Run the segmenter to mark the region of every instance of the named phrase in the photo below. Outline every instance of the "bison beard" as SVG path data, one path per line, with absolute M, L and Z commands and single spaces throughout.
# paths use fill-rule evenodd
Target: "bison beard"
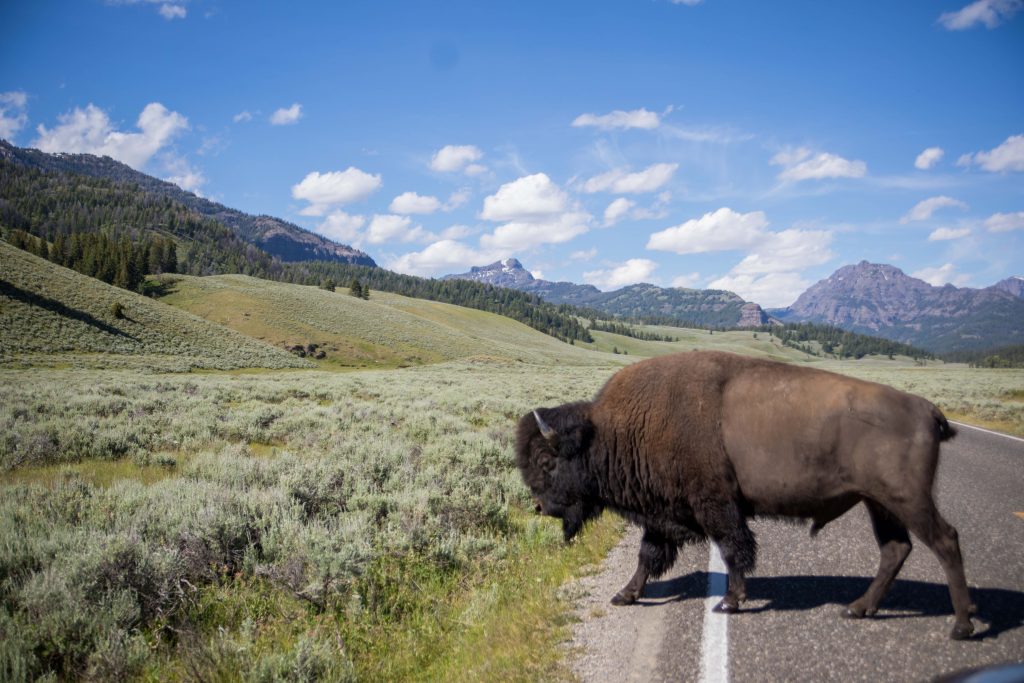
M 939 410 L 925 399 L 884 386 L 817 370 L 716 352 L 693 352 L 647 360 L 619 371 L 593 400 L 533 411 L 520 419 L 517 434 L 517 464 L 541 511 L 562 520 L 565 540 L 570 541 L 588 521 L 609 508 L 645 529 L 635 574 L 612 599 L 613 604 L 631 604 L 641 597 L 646 581 L 671 569 L 681 546 L 710 539 L 719 546 L 728 572 L 728 591 L 715 610 L 734 613 L 746 597 L 745 575 L 754 569 L 757 544 L 746 520 L 759 515 L 811 519 L 812 535 L 858 503 L 866 505 L 882 555 L 877 575 L 863 595 L 845 608 L 845 617 L 873 616 L 912 548 L 908 529 L 935 553 L 946 573 L 956 618 L 951 637 L 962 640 L 973 632 L 970 601 L 956 530 L 938 514 L 932 494 L 940 443 L 956 434 Z

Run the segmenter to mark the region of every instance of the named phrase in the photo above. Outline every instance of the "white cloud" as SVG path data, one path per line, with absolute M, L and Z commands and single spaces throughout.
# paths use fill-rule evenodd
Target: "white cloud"
M 635 202 L 624 197 L 620 197 L 612 201 L 604 211 L 604 226 L 612 226 L 622 218 L 627 215 L 631 208 L 635 206 Z
M 615 169 L 587 180 L 583 186 L 583 191 L 589 193 L 608 191 L 621 194 L 627 193 L 636 194 L 656 191 L 669 181 L 679 165 L 675 163 L 657 163 L 639 172 L 627 173 L 620 169 Z
M 648 130 L 657 129 L 661 122 L 659 114 L 642 108 L 629 111 L 616 110 L 604 115 L 598 115 L 590 113 L 580 114 L 572 123 L 572 127 L 596 127 L 603 130 L 622 129 L 630 129 L 634 128 Z
M 253 119 L 252 113 L 247 110 L 243 110 L 234 116 L 232 120 L 236 123 L 248 122 Z
M 485 198 L 481 218 L 494 221 L 518 221 L 545 220 L 565 211 L 569 202 L 568 194 L 550 180 L 546 174 L 539 173 L 531 175 L 524 176 L 501 186 L 496 193 Z
M 913 277 L 920 279 L 934 286 L 943 286 L 947 284 L 952 284 L 959 287 L 967 284 L 971 280 L 969 276 L 955 273 L 955 266 L 951 263 L 947 263 L 939 267 L 926 267 L 912 273 Z
M 704 0 L 670 0 L 672 4 L 682 5 L 689 6 L 695 6 L 702 3 Z
M 302 105 L 299 103 L 295 103 L 287 108 L 279 108 L 270 116 L 270 123 L 273 125 L 289 125 L 297 123 L 302 116 Z
M 158 11 L 163 18 L 167 20 L 180 19 L 184 19 L 188 13 L 184 6 L 165 3 L 161 5 Z
M 461 224 L 457 224 L 449 227 L 442 231 L 441 236 L 442 240 L 455 240 L 463 238 L 473 234 L 474 231 L 469 227 Z
M 783 166 L 784 170 L 778 175 L 779 180 L 786 182 L 796 182 L 806 180 L 818 180 L 832 178 L 859 178 L 865 176 L 867 168 L 865 162 L 857 160 L 851 161 L 837 155 L 823 152 L 816 154 L 806 148 L 788 148 L 774 155 L 770 162 L 773 165 Z
M 793 272 L 780 272 L 758 276 L 750 274 L 728 275 L 709 283 L 708 288 L 732 291 L 748 301 L 756 302 L 764 307 L 771 308 L 788 306 L 814 283 Z
M 700 281 L 701 277 L 699 272 L 691 272 L 693 273 L 684 274 L 677 276 L 672 280 L 671 285 L 672 287 L 683 288 L 694 288 Z
M 60 152 L 88 153 L 109 156 L 137 169 L 143 166 L 178 134 L 189 127 L 187 118 L 176 112 L 169 111 L 162 104 L 154 102 L 147 105 L 136 120 L 140 133 L 125 133 L 114 129 L 107 114 L 91 103 L 85 109 L 77 108 L 58 117 L 58 125 L 50 130 L 41 124 L 37 128 L 39 136 L 32 144 L 43 152 Z
M 453 172 L 464 171 L 469 175 L 477 175 L 487 169 L 483 166 L 473 163 L 480 160 L 483 156 L 483 152 L 477 147 L 473 145 L 446 145 L 435 153 L 431 159 L 430 168 L 435 171 L 446 172 Z
M 314 231 L 332 240 L 348 244 L 358 241 L 360 229 L 365 225 L 366 221 L 365 217 L 361 215 L 351 215 L 341 210 L 335 210 L 326 216 L 323 222 L 316 227 Z
M 656 262 L 646 259 L 633 258 L 611 268 L 586 272 L 582 275 L 585 283 L 591 284 L 603 290 L 610 290 L 648 280 L 653 272 L 658 266 Z
M 409 191 L 395 197 L 390 204 L 389 209 L 392 213 L 401 214 L 430 214 L 435 212 L 442 208 L 442 204 L 436 197 L 430 196 L 421 196 L 415 192 Z
M 943 13 L 938 20 L 947 30 L 961 30 L 968 29 L 978 24 L 984 24 L 989 30 L 1012 18 L 1024 5 L 1024 0 L 977 0 L 956 11 Z
M 437 275 L 466 270 L 472 266 L 496 261 L 507 256 L 509 252 L 475 249 L 455 240 L 444 239 L 428 245 L 424 250 L 405 254 L 387 264 L 387 268 L 401 273 L 425 276 Z
M 465 204 L 471 197 L 471 191 L 467 188 L 463 188 L 453 192 L 443 206 L 444 211 L 451 211 Z
M 949 207 L 967 208 L 967 204 L 959 200 L 946 196 L 937 196 L 923 200 L 918 203 L 905 215 L 900 219 L 900 223 L 904 224 L 914 221 L 921 221 L 930 219 L 934 212 L 940 208 Z
M 944 155 L 944 150 L 939 147 L 929 147 L 921 152 L 916 158 L 914 164 L 915 168 L 922 170 L 927 170 L 933 167 Z
M 957 166 L 966 166 L 974 164 L 990 172 L 1024 171 L 1024 135 L 1014 135 L 1009 137 L 999 146 L 989 151 L 982 151 L 972 154 L 964 154 L 957 161 Z
M 505 251 L 511 253 L 522 251 L 543 244 L 563 243 L 587 232 L 590 215 L 584 212 L 568 212 L 540 221 L 511 221 L 500 226 L 492 233 L 481 237 L 481 245 L 488 249 Z
M 337 171 L 324 173 L 314 172 L 308 173 L 301 182 L 293 186 L 291 193 L 293 198 L 311 203 L 300 212 L 304 215 L 321 216 L 333 206 L 346 204 L 364 199 L 381 187 L 382 183 L 381 176 L 370 174 L 354 167 L 350 167 L 344 171 Z
M 989 232 L 1006 232 L 1016 230 L 1024 229 L 1024 211 L 1019 212 L 1005 213 L 996 213 L 986 219 L 985 225 Z
M 390 241 L 413 241 L 423 232 L 419 226 L 412 227 L 412 220 L 407 216 L 401 216 L 389 214 L 377 214 L 371 219 L 366 236 L 368 241 L 373 244 L 378 244 Z
M 25 126 L 28 120 L 27 111 L 27 94 L 23 91 L 9 91 L 0 93 L 0 138 L 12 140 L 14 135 Z
M 569 257 L 571 261 L 589 261 L 594 259 L 598 254 L 596 247 L 592 247 L 590 250 L 581 250 L 572 252 Z
M 758 241 L 751 252 L 731 270 L 731 275 L 745 275 L 776 274 L 796 271 L 813 266 L 821 265 L 834 258 L 834 254 L 829 248 L 833 234 L 829 231 L 820 231 L 788 229 L 775 233 L 769 233 L 762 239 Z
M 968 228 L 961 228 L 957 229 L 944 227 L 934 230 L 928 237 L 928 241 L 943 241 L 959 239 L 970 234 L 971 230 Z
M 689 254 L 713 251 L 741 249 L 751 246 L 761 239 L 768 224 L 763 212 L 758 211 L 742 214 L 724 207 L 713 212 L 704 214 L 701 218 L 688 220 L 682 224 L 652 234 L 646 246 L 647 249 L 669 251 L 679 254 Z
M 498 222 L 507 221 L 492 233 L 481 238 L 481 244 L 488 249 L 496 250 L 517 251 L 548 243 L 562 243 L 588 231 L 591 216 L 570 201 L 568 194 L 558 186 L 543 172 L 522 177 L 501 186 L 496 193 L 485 198 L 480 218 Z
M 162 160 L 165 168 L 165 172 L 169 174 L 165 179 L 185 190 L 202 196 L 199 189 L 206 183 L 206 179 L 201 170 L 191 166 L 185 158 L 171 154 L 165 154 Z

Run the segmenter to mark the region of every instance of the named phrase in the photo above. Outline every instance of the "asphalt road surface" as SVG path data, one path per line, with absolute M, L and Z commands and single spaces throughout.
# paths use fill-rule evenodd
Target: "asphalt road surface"
M 959 425 L 959 436 L 942 446 L 936 494 L 939 511 L 959 531 L 968 582 L 978 609 L 972 640 L 951 641 L 952 609 L 944 574 L 935 556 L 919 540 L 875 617 L 858 620 L 841 619 L 841 608 L 861 595 L 876 572 L 879 554 L 866 512 L 860 505 L 810 539 L 807 526 L 757 520 L 752 526 L 759 543 L 758 567 L 748 580 L 748 597 L 741 613 L 727 616 L 708 612 L 725 588 L 716 551 L 701 547 L 686 548 L 671 573 L 648 584 L 643 600 L 631 607 L 613 607 L 607 601 L 628 580 L 634 568 L 640 533 L 633 529 L 607 559 L 600 573 L 581 582 L 580 619 L 574 634 L 574 668 L 580 679 L 589 683 L 621 681 L 927 681 L 961 670 L 1024 660 L 1024 441 Z

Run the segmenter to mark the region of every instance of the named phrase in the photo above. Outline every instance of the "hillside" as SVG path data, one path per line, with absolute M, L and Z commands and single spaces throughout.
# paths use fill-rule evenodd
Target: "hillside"
M 341 368 L 368 367 L 400 367 L 474 357 L 487 357 L 501 360 L 583 365 L 606 364 L 610 358 L 569 345 L 503 316 L 444 303 L 373 291 L 369 300 L 351 297 L 343 287 L 334 292 L 314 287 L 269 281 L 240 275 L 223 275 L 208 277 L 177 277 L 169 293 L 161 301 L 278 346 L 315 346 L 314 353 L 324 352 L 323 364 Z
M 263 215 L 254 216 L 185 191 L 173 184 L 137 171 L 109 157 L 99 157 L 89 154 L 48 154 L 35 149 L 18 148 L 0 139 L 0 158 L 16 165 L 59 174 L 76 174 L 137 186 L 146 193 L 181 204 L 203 217 L 214 220 L 227 227 L 243 240 L 284 261 L 325 260 L 368 266 L 377 266 L 372 258 L 363 252 L 346 245 L 339 244 L 294 224 L 274 217 Z
M 534 278 L 518 260 L 511 258 L 484 266 L 474 267 L 467 273 L 446 275 L 444 279 L 470 280 L 532 293 L 548 302 L 588 308 L 617 317 L 644 319 L 661 318 L 685 322 L 697 326 L 724 327 L 756 327 L 768 323 L 768 318 L 759 305 L 746 302 L 734 293 L 720 290 L 703 290 L 683 288 L 664 288 L 645 283 L 636 284 L 605 293 L 591 285 L 581 285 L 568 282 L 553 282 Z
M 106 284 L 44 260 L 0 241 L 0 365 L 36 364 L 99 367 L 130 367 L 153 370 L 186 371 L 192 368 L 223 369 L 312 367 L 311 363 L 267 344 L 162 303 Z M 124 309 L 120 318 L 113 309 L 117 303 Z
M 907 275 L 894 266 L 864 262 L 845 266 L 807 290 L 789 308 L 771 313 L 787 322 L 807 321 L 831 324 L 848 330 L 887 338 L 921 347 L 936 352 L 983 349 L 1020 343 L 1024 337 L 1024 300 L 1008 291 L 1008 285 L 989 287 L 984 289 L 958 288 L 951 285 L 936 287 Z

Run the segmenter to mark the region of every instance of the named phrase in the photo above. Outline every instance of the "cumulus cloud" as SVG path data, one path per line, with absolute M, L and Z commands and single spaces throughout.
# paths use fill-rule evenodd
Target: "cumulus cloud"
M 24 127 L 28 120 L 27 111 L 27 94 L 22 91 L 9 91 L 0 93 L 0 138 L 12 140 L 14 135 Z
M 572 252 L 569 257 L 571 261 L 589 261 L 594 259 L 598 254 L 596 247 L 593 247 L 587 250 L 580 250 Z
M 658 128 L 661 122 L 661 116 L 657 113 L 642 108 L 630 111 L 616 110 L 604 115 L 598 115 L 590 113 L 580 114 L 572 123 L 572 127 L 595 127 L 602 130 L 625 129 L 641 129 L 650 130 Z
M 624 197 L 620 197 L 612 201 L 604 211 L 604 224 L 606 227 L 611 226 L 627 215 L 631 208 L 635 207 L 635 202 Z
M 481 238 L 481 244 L 487 249 L 517 251 L 548 243 L 562 243 L 588 231 L 591 216 L 570 200 L 568 194 L 543 173 L 521 177 L 501 186 L 496 193 L 485 198 L 481 218 L 492 221 L 505 222 L 492 233 Z
M 165 20 L 182 19 L 186 18 L 187 12 L 185 6 L 166 3 L 160 5 L 158 12 Z
M 603 290 L 611 290 L 648 280 L 653 272 L 658 266 L 656 262 L 646 259 L 634 258 L 605 269 L 585 272 L 583 276 L 584 282 L 591 284 Z
M 302 116 L 302 105 L 299 103 L 295 103 L 289 107 L 277 109 L 270 117 L 270 123 L 273 125 L 291 125 L 297 123 Z
M 694 288 L 700 281 L 701 277 L 699 272 L 693 272 L 691 273 L 678 275 L 672 280 L 671 285 L 672 287 L 681 288 Z
M 508 252 L 475 249 L 455 240 L 443 239 L 431 244 L 421 251 L 405 254 L 389 262 L 386 267 L 397 272 L 414 275 L 429 276 L 465 270 L 472 266 L 496 261 L 507 256 Z
M 252 113 L 247 110 L 242 110 L 244 111 L 237 113 L 239 114 L 234 115 L 232 119 L 234 123 L 240 123 L 252 121 L 253 117 Z
M 584 212 L 569 212 L 538 221 L 511 221 L 500 226 L 492 233 L 481 237 L 481 245 L 488 249 L 499 250 L 512 253 L 528 249 L 543 244 L 552 244 L 563 243 L 587 232 L 590 215 Z
M 477 175 L 485 171 L 487 167 L 474 163 L 483 158 L 483 152 L 477 147 L 473 145 L 446 145 L 435 153 L 431 159 L 430 168 L 435 171 L 444 172 L 457 172 L 462 171 L 469 175 Z
M 37 127 L 38 137 L 32 144 L 43 152 L 62 152 L 85 153 L 109 156 L 137 169 L 141 168 L 159 151 L 181 132 L 189 128 L 187 118 L 176 112 L 170 111 L 160 103 L 147 104 L 137 119 L 138 132 L 128 133 L 115 130 L 106 112 L 91 103 L 84 108 L 77 108 L 58 117 L 58 124 L 50 130 L 43 125 Z
M 291 195 L 294 199 L 308 201 L 309 205 L 300 212 L 304 215 L 322 216 L 332 207 L 363 200 L 382 186 L 381 175 L 370 174 L 351 166 L 344 171 L 336 171 L 324 173 L 314 172 L 307 174 L 303 180 L 292 187 Z
M 914 221 L 919 221 L 928 220 L 936 210 L 946 207 L 957 207 L 963 209 L 967 209 L 967 204 L 959 200 L 946 196 L 937 196 L 923 200 L 915 205 L 909 212 L 900 219 L 900 223 L 904 224 Z
M 762 239 L 758 241 L 750 253 L 730 271 L 732 275 L 748 275 L 775 274 L 798 271 L 805 268 L 824 264 L 835 257 L 829 247 L 832 240 L 832 233 L 828 231 L 820 231 L 789 229 L 774 233 L 769 233 Z
M 173 154 L 165 154 L 162 158 L 164 168 L 167 175 L 164 179 L 176 185 L 182 189 L 202 196 L 200 191 L 202 186 L 206 183 L 206 179 L 201 170 L 194 167 L 184 158 Z
M 746 300 L 758 303 L 764 307 L 772 308 L 788 306 L 814 283 L 793 272 L 781 272 L 763 275 L 741 274 L 730 274 L 709 283 L 708 288 L 732 291 Z
M 967 275 L 955 273 L 955 267 L 951 262 L 938 267 L 926 267 L 912 273 L 913 277 L 920 279 L 934 286 L 943 286 L 947 284 L 951 284 L 958 287 L 966 285 L 971 278 Z
M 468 202 L 471 196 L 471 191 L 467 188 L 462 188 L 453 192 L 443 206 L 444 210 L 449 211 L 453 210 L 463 205 Z
M 1024 5 L 1024 0 L 977 0 L 956 11 L 943 13 L 938 20 L 947 30 L 963 30 L 971 28 L 979 24 L 983 24 L 989 29 L 994 29 L 1002 23 L 1011 19 Z
M 587 180 L 583 186 L 583 191 L 589 193 L 606 191 L 619 194 L 636 194 L 656 191 L 669 181 L 679 165 L 675 163 L 657 163 L 639 172 L 628 173 L 621 169 L 615 169 Z
M 916 158 L 914 164 L 915 168 L 922 170 L 927 170 L 933 167 L 944 155 L 944 150 L 939 147 L 929 147 L 921 152 Z
M 413 226 L 410 217 L 388 214 L 376 214 L 371 220 L 366 235 L 366 240 L 372 244 L 378 244 L 391 241 L 397 241 L 408 242 L 421 240 L 429 237 L 421 226 Z
M 501 186 L 496 193 L 485 198 L 481 218 L 494 221 L 515 220 L 522 221 L 543 220 L 564 212 L 569 204 L 568 194 L 557 185 L 543 172 L 531 175 L 524 176 Z
M 365 216 L 359 215 L 351 215 L 339 209 L 327 215 L 324 220 L 315 228 L 315 232 L 335 241 L 350 244 L 359 240 L 359 232 L 366 222 Z
M 972 231 L 968 228 L 961 228 L 957 229 L 946 227 L 935 229 L 928 237 L 928 241 L 945 241 L 959 239 L 968 236 Z
M 1016 230 L 1024 229 L 1024 211 L 1019 212 L 1003 213 L 994 214 L 985 220 L 985 225 L 988 231 L 993 232 L 1006 232 Z
M 666 251 L 682 254 L 702 253 L 712 251 L 741 249 L 751 246 L 761 239 L 768 224 L 764 213 L 759 211 L 742 214 L 735 212 L 726 206 L 696 219 L 691 219 L 679 225 L 651 234 L 646 249 Z
M 957 162 L 958 166 L 978 165 L 983 169 L 991 172 L 1024 171 L 1024 135 L 1014 135 L 1009 137 L 999 146 L 989 151 L 980 151 L 976 153 L 962 155 Z
M 777 177 L 784 182 L 797 182 L 805 180 L 817 180 L 833 178 L 862 178 L 866 173 L 867 168 L 865 162 L 857 160 L 852 161 L 831 153 L 814 153 L 808 148 L 790 148 L 779 152 L 769 161 L 773 165 L 783 166 L 783 170 Z
M 430 214 L 442 209 L 442 204 L 436 197 L 419 195 L 415 192 L 409 191 L 395 197 L 390 204 L 389 211 L 396 214 Z

